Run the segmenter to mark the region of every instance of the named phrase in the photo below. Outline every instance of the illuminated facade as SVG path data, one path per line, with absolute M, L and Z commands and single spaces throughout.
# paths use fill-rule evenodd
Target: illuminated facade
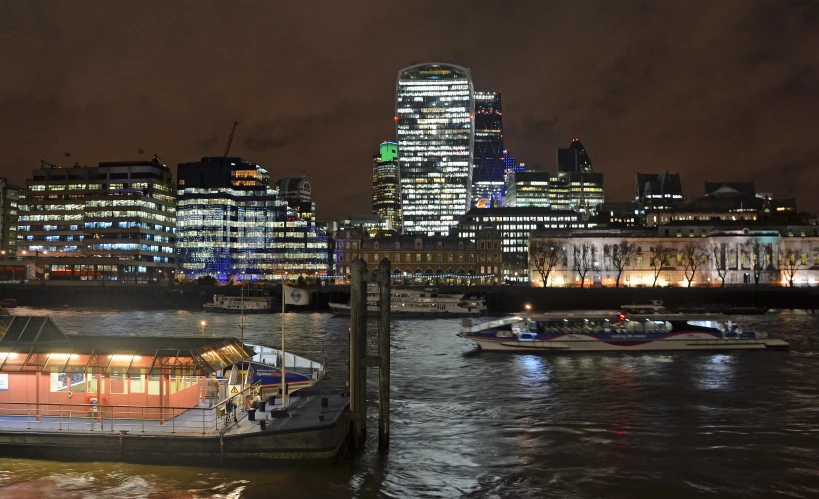
M 553 207 L 561 209 L 567 208 L 584 213 L 590 213 L 595 212 L 598 205 L 604 202 L 603 173 L 594 173 L 589 156 L 579 139 L 574 138 L 568 148 L 557 148 L 557 176 L 552 183 L 555 190 L 555 198 L 552 203 Z
M 178 170 L 178 236 L 177 251 L 181 273 L 188 278 L 212 276 L 222 281 L 231 280 L 275 279 L 296 278 L 301 275 L 322 276 L 327 275 L 329 259 L 327 236 L 315 224 L 305 220 L 284 201 L 279 198 L 278 191 L 269 187 L 269 175 L 266 170 L 241 158 L 202 158 L 201 162 L 180 164 Z
M 549 172 L 527 171 L 522 172 L 512 172 L 506 176 L 506 205 L 509 207 L 538 207 L 549 208 L 551 205 L 550 190 L 550 176 Z
M 18 203 L 19 191 L 19 187 L 8 183 L 8 179 L 0 178 L 0 249 L 2 257 L 14 255 L 16 253 L 17 241 Z
M 582 221 L 576 212 L 562 211 L 539 207 L 502 207 L 504 208 L 473 209 L 468 212 L 456 228 L 456 232 L 459 238 L 474 241 L 481 231 L 497 231 L 501 238 L 501 274 L 504 282 L 525 282 L 529 281 L 528 260 L 529 234 L 537 230 L 550 230 L 583 229 L 594 225 L 591 223 Z
M 505 197 L 506 185 L 504 181 L 504 175 L 505 167 L 504 158 L 501 93 L 496 91 L 484 92 L 475 91 L 475 130 L 472 184 L 472 207 L 498 207 L 502 205 Z
M 401 200 L 399 186 L 399 177 L 397 143 L 393 142 L 382 142 L 380 146 L 379 154 L 373 156 L 372 193 L 372 210 L 374 215 L 379 215 L 390 222 L 393 229 L 401 231 Z
M 403 227 L 404 233 L 423 235 L 447 235 L 460 217 L 470 208 L 474 143 L 474 95 L 470 71 L 462 67 L 444 64 L 430 63 L 407 67 L 398 72 L 395 113 Z
M 470 284 L 492 284 L 500 282 L 501 270 L 501 252 L 499 232 L 490 230 L 478 231 L 470 241 L 451 236 L 413 236 L 390 233 L 370 236 L 361 228 L 348 228 L 338 231 L 335 243 L 335 266 L 337 270 L 337 283 L 349 282 L 352 262 L 358 258 L 364 259 L 368 269 L 376 269 L 383 258 L 387 258 L 391 263 L 393 284 L 408 285 Z
M 18 241 L 16 255 L 24 259 L 31 259 L 37 275 L 50 280 L 110 280 L 140 282 L 170 279 L 175 266 L 174 254 L 176 215 L 173 186 L 170 169 L 154 157 L 154 161 L 118 162 L 101 163 L 95 167 L 80 167 L 62 168 L 51 165 L 35 170 L 20 193 L 18 203 Z
M 562 247 L 567 254 L 549 273 L 545 287 L 616 286 L 618 272 L 622 270 L 618 284 L 623 287 L 671 286 L 676 287 L 716 287 L 749 286 L 759 284 L 779 286 L 816 286 L 819 279 L 819 229 L 815 225 L 782 223 L 775 221 L 735 221 L 712 220 L 679 222 L 651 229 L 608 229 L 548 231 L 533 232 L 529 240 Z M 611 257 L 611 248 L 624 242 L 634 245 L 633 256 L 619 266 Z M 544 287 L 543 274 L 532 266 L 529 270 L 532 287 Z M 574 248 L 588 247 L 588 258 L 574 263 Z M 686 264 L 686 255 L 696 255 L 697 265 Z

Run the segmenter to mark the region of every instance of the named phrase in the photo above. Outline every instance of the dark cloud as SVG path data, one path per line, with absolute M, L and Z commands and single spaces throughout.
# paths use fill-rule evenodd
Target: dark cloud
M 554 149 L 579 136 L 590 153 L 596 169 L 605 173 L 608 200 L 630 198 L 634 172 L 669 171 L 681 173 L 689 194 L 700 196 L 703 180 L 756 180 L 759 188 L 797 197 L 801 206 L 819 210 L 814 144 L 818 129 L 819 7 L 815 1 L 751 2 L 744 0 L 664 2 L 650 0 L 498 1 L 334 2 L 179 2 L 2 2 L 0 8 L 0 134 L 5 146 L 0 173 L 22 183 L 42 157 L 60 163 L 66 150 L 81 164 L 134 158 L 137 148 L 158 152 L 170 165 L 222 153 L 233 121 L 240 123 L 230 152 L 265 166 L 274 177 L 298 172 L 310 178 L 321 218 L 369 211 L 371 158 L 381 140 L 394 139 L 394 87 L 397 70 L 413 61 L 444 60 L 471 67 L 476 88 L 503 91 L 506 146 L 520 161 L 554 171 Z

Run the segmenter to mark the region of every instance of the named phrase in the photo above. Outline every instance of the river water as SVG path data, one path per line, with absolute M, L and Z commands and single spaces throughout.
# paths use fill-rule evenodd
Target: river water
M 294 498 L 375 497 L 688 497 L 698 494 L 716 497 L 819 497 L 819 317 L 797 311 L 739 319 L 746 325 L 792 342 L 790 352 L 747 352 L 727 353 L 520 355 L 476 353 L 472 343 L 455 335 L 460 325 L 454 320 L 394 321 L 392 335 L 392 437 L 390 454 L 383 459 L 377 452 L 377 408 L 371 407 L 367 448 L 360 456 L 333 465 L 259 470 L 150 466 L 104 463 L 65 463 L 0 458 L 0 498 L 77 498 L 290 497 Z M 207 320 L 205 335 L 239 335 L 238 317 L 177 311 L 50 310 L 17 308 L 15 315 L 50 314 L 65 331 L 116 335 L 199 335 L 199 321 Z M 341 388 L 346 380 L 348 320 L 325 314 L 286 314 L 287 350 L 320 361 L 322 346 L 328 358 L 331 379 L 323 382 L 329 391 Z M 279 347 L 281 315 L 247 316 L 246 342 Z M 371 393 L 375 394 L 375 377 L 371 377 Z

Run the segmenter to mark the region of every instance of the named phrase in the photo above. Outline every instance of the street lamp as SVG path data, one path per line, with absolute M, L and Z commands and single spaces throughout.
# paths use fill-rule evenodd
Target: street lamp
M 201 331 L 203 339 L 205 336 L 205 328 L 207 324 L 208 323 L 204 320 L 203 319 L 200 323 Z
M 527 303 L 526 305 L 525 303 L 525 309 L 527 312 L 531 310 L 531 305 Z

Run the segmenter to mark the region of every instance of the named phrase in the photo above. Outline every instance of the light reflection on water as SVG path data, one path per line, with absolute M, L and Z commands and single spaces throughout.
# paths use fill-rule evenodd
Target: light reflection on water
M 93 497 L 256 497 L 282 493 L 292 497 L 487 497 L 627 497 L 688 496 L 704 490 L 720 496 L 741 494 L 810 497 L 819 495 L 819 364 L 819 318 L 793 312 L 740 320 L 792 342 L 792 352 L 531 355 L 475 354 L 471 342 L 457 337 L 458 321 L 402 321 L 393 323 L 392 372 L 392 438 L 390 455 L 382 460 L 377 453 L 376 411 L 370 411 L 367 451 L 356 457 L 331 466 L 254 470 L 235 470 L 98 463 L 61 463 L 0 458 L 0 497 L 68 498 Z M 206 335 L 239 335 L 237 316 L 178 311 L 19 310 L 14 313 L 50 313 L 63 329 L 95 334 L 200 335 L 199 321 L 207 320 Z M 286 314 L 287 350 L 317 360 L 323 347 L 330 363 L 331 377 L 324 385 L 332 391 L 346 382 L 348 321 L 323 314 Z M 245 340 L 277 348 L 280 338 L 280 315 L 253 315 L 246 318 Z M 372 391 L 378 385 L 375 371 L 368 379 Z

